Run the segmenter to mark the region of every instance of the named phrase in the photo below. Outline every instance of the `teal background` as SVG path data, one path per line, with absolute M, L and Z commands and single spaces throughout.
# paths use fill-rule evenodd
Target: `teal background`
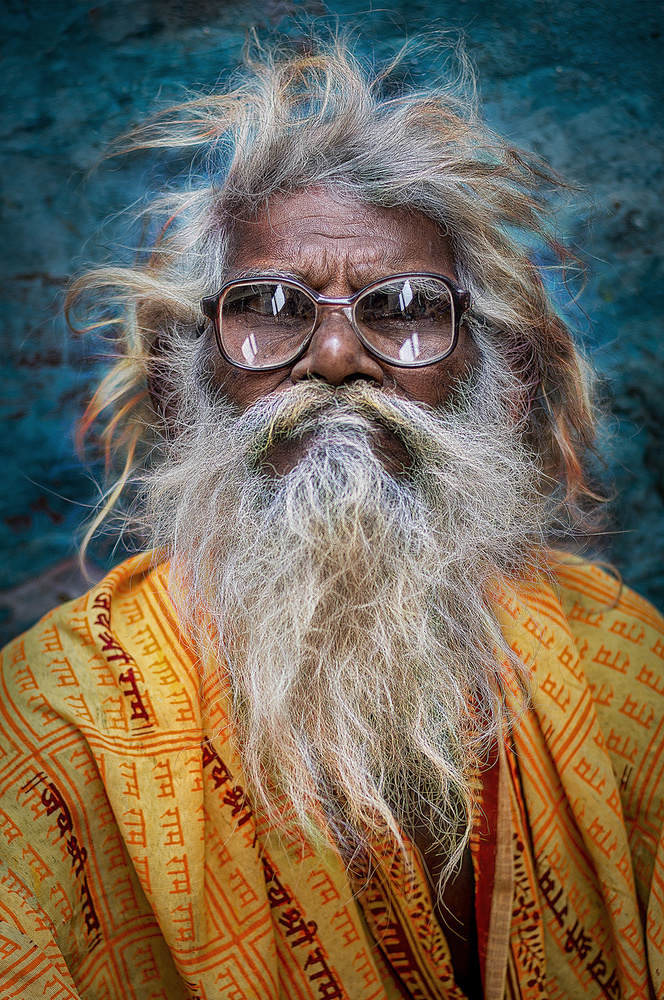
M 664 346 L 661 334 L 664 276 L 662 264 L 663 4 L 648 0 L 579 2 L 528 0 L 411 0 L 372 11 L 358 2 L 222 2 L 218 0 L 1 0 L 2 55 L 0 88 L 2 270 L 0 352 L 3 370 L 0 448 L 0 628 L 5 639 L 83 586 L 74 561 L 76 530 L 96 494 L 96 466 L 83 467 L 73 454 L 73 426 L 100 371 L 99 345 L 72 338 L 61 315 L 67 281 L 91 262 L 132 259 L 132 235 L 120 213 L 173 170 L 147 156 L 101 161 L 108 142 L 158 109 L 185 96 L 186 89 L 210 88 L 236 64 L 248 29 L 254 25 L 263 39 L 275 32 L 298 33 L 297 16 L 328 17 L 360 28 L 360 46 L 385 54 L 416 32 L 445 28 L 462 33 L 478 69 L 484 108 L 489 121 L 516 143 L 538 152 L 591 195 L 566 211 L 563 227 L 590 270 L 574 321 L 605 379 L 612 414 L 609 476 L 620 499 L 614 505 L 614 534 L 607 536 L 606 553 L 631 585 L 664 607 L 664 448 Z M 97 549 L 98 562 L 123 555 Z M 418 68 L 425 76 L 429 68 L 425 57 Z

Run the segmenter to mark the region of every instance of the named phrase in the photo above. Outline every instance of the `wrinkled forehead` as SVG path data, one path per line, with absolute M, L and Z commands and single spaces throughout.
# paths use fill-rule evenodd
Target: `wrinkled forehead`
M 305 191 L 273 196 L 265 207 L 249 217 L 239 219 L 234 223 L 229 256 L 229 278 L 266 273 L 292 274 L 319 290 L 343 285 L 357 289 L 388 274 L 409 271 L 434 271 L 456 279 L 451 242 L 434 221 L 420 213 L 403 208 L 380 208 L 323 187 Z

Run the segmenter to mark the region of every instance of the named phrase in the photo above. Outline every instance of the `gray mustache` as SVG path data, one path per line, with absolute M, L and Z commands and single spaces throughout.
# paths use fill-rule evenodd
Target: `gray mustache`
M 427 433 L 431 419 L 425 407 L 389 394 L 366 383 L 360 381 L 338 387 L 329 386 L 321 382 L 309 382 L 264 399 L 255 404 L 238 422 L 238 432 L 246 439 L 251 460 L 259 463 L 276 443 L 291 440 L 298 440 L 317 431 L 323 425 L 328 429 L 336 428 L 350 435 L 357 434 L 364 437 L 377 426 L 393 434 L 415 455 Z

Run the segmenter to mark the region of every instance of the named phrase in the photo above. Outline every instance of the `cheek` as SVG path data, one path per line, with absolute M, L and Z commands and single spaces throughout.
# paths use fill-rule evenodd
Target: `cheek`
M 245 371 L 230 364 L 217 354 L 208 364 L 209 381 L 213 388 L 221 391 L 226 398 L 243 410 L 247 408 L 264 396 L 276 390 L 284 380 L 284 370 L 262 373 Z
M 433 365 L 419 369 L 392 369 L 391 373 L 397 386 L 403 390 L 409 398 L 433 407 L 440 407 L 445 405 L 453 394 L 457 384 L 467 378 L 480 364 L 480 354 L 476 345 L 468 333 L 462 327 L 456 349 L 450 357 Z

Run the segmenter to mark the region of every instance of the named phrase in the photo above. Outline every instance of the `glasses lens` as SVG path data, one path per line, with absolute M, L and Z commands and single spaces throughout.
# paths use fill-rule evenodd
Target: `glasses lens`
M 258 281 L 234 286 L 227 290 L 220 303 L 219 325 L 222 343 L 229 358 L 236 363 L 258 369 L 286 363 L 297 354 L 314 326 L 316 310 L 315 303 L 303 291 L 284 282 Z
M 436 278 L 424 276 L 411 276 L 407 278 L 391 279 L 369 291 L 356 302 L 355 318 L 360 331 L 370 346 L 384 356 L 404 364 L 423 364 L 443 356 L 451 350 L 454 340 L 454 306 L 450 292 L 445 284 Z

